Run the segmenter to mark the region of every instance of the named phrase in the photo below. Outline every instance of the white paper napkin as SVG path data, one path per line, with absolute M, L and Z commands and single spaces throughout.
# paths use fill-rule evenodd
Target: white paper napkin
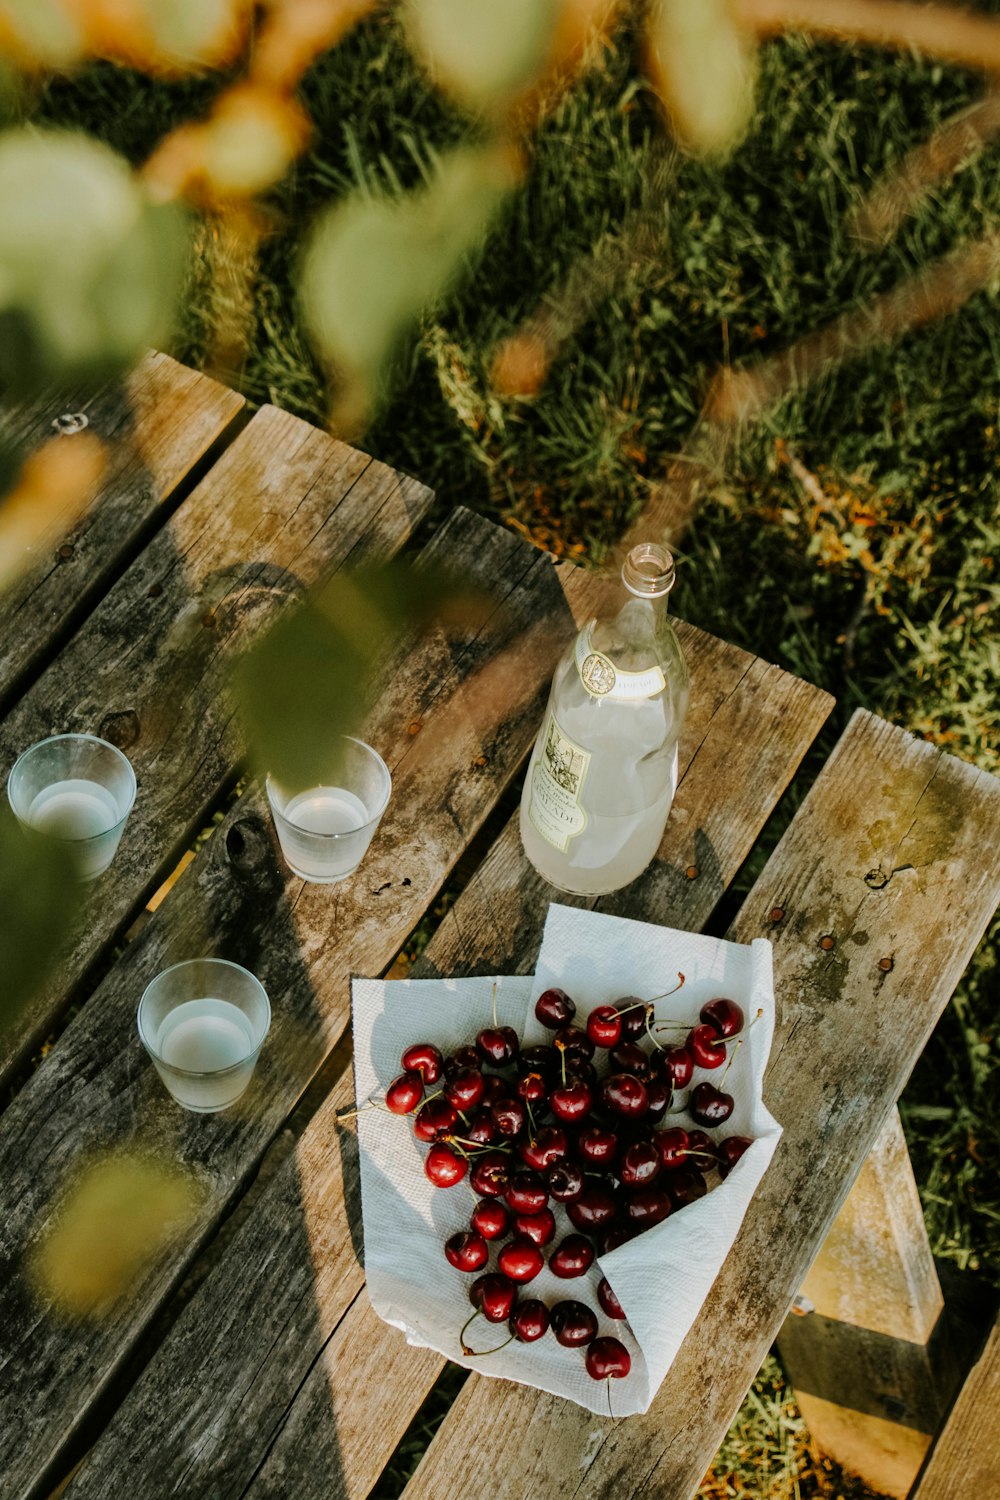
M 598 1314 L 599 1332 L 620 1338 L 632 1355 L 631 1374 L 610 1387 L 611 1409 L 616 1417 L 646 1411 L 733 1244 L 747 1207 L 777 1145 L 781 1130 L 762 1103 L 761 1088 L 774 1026 L 771 945 L 761 938 L 748 946 L 554 904 L 549 909 L 536 976 L 497 978 L 497 1017 L 530 1044 L 550 1036 L 534 1018 L 534 1001 L 543 990 L 556 984 L 573 996 L 581 1022 L 594 1007 L 631 994 L 645 1000 L 673 987 L 682 971 L 684 987 L 656 1006 L 657 1018 L 694 1023 L 705 1001 L 724 994 L 742 1005 L 748 1025 L 760 1009 L 762 1015 L 748 1031 L 724 1084 L 735 1100 L 732 1118 L 712 1136 L 747 1135 L 754 1142 L 727 1177 L 706 1195 L 599 1260 L 587 1276 L 566 1281 L 545 1269 L 521 1293 L 550 1305 L 566 1298 L 584 1301 Z M 533 1385 L 606 1415 L 609 1390 L 586 1374 L 583 1351 L 563 1349 L 550 1333 L 533 1345 L 511 1344 L 498 1353 L 468 1360 L 461 1353 L 460 1331 L 472 1310 L 467 1294 L 474 1278 L 452 1268 L 444 1257 L 443 1242 L 454 1232 L 467 1229 L 475 1198 L 467 1179 L 446 1191 L 432 1187 L 422 1168 L 427 1147 L 413 1137 L 412 1120 L 372 1109 L 359 1116 L 366 1277 L 372 1305 L 381 1318 L 402 1330 L 411 1344 L 432 1348 L 467 1368 Z M 493 979 L 393 981 L 354 979 L 352 987 L 357 1102 L 379 1097 L 400 1068 L 401 1052 L 414 1041 L 432 1041 L 447 1053 L 491 1023 Z M 507 1337 L 506 1325 L 490 1325 L 480 1316 L 466 1336 L 473 1349 L 493 1349 Z M 628 1325 L 605 1317 L 594 1294 L 602 1273 L 607 1276 L 627 1316 Z M 560 1206 L 551 1204 L 560 1227 L 547 1255 L 573 1227 Z M 694 1082 L 720 1075 L 696 1069 Z

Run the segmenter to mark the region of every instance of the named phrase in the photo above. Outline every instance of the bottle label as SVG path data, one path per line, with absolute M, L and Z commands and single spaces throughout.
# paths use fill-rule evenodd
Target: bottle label
M 595 698 L 607 697 L 620 701 L 637 701 L 651 697 L 663 691 L 666 683 L 661 667 L 655 666 L 640 672 L 628 672 L 617 669 L 607 656 L 594 650 L 592 644 L 592 631 L 596 621 L 592 621 L 578 635 L 575 651 L 575 663 L 584 687 Z
M 571 840 L 583 832 L 587 825 L 588 816 L 580 801 L 581 792 L 592 755 L 566 736 L 551 711 L 545 725 L 541 753 L 537 756 L 533 769 L 528 815 L 534 828 L 548 843 L 561 852 L 565 852 Z

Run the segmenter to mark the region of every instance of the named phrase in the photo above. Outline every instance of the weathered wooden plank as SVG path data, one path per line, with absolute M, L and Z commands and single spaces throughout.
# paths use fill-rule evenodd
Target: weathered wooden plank
M 913 1488 L 911 1500 L 971 1500 L 996 1494 L 1000 1472 L 1000 1423 L 996 1420 L 1000 1407 L 1000 1324 L 999 1320 L 993 1328 L 981 1357 L 967 1378 L 953 1409 L 931 1452 L 925 1468 Z
M 66 411 L 83 413 L 89 420 L 88 430 L 107 444 L 107 465 L 98 498 L 56 546 L 0 595 L 0 712 L 5 710 L 74 623 L 85 616 L 130 559 L 207 451 L 230 429 L 245 404 L 243 397 L 161 353 L 150 352 L 121 385 L 80 398 L 54 392 L 28 406 L 0 406 L 0 430 L 31 451 L 53 436 L 52 421 Z
M 982 855 L 1000 839 L 1000 782 L 860 711 L 854 718 L 745 903 L 729 935 L 743 942 L 764 934 L 773 940 L 779 1018 L 764 1099 L 786 1132 L 742 1228 L 736 1245 L 649 1412 L 616 1425 L 559 1400 L 472 1376 L 405 1491 L 408 1500 L 457 1498 L 489 1489 L 500 1497 L 536 1494 L 580 1500 L 638 1495 L 683 1500 L 695 1491 L 818 1248 L 998 902 L 1000 871 Z M 503 1483 L 497 1484 L 494 1454 L 504 1453 Z M 465 925 L 474 942 L 476 919 L 468 912 Z M 484 941 L 495 927 L 480 916 Z
M 250 792 L 238 802 L 0 1120 L 0 1167 L 5 1209 L 0 1229 L 0 1326 L 4 1331 L 0 1378 L 0 1495 L 32 1494 L 57 1476 L 64 1452 L 72 1453 L 89 1407 L 114 1377 L 206 1238 L 243 1188 L 289 1111 L 348 1023 L 350 972 L 379 972 L 389 963 L 520 763 L 537 721 L 553 651 L 573 624 L 546 557 L 508 534 L 466 513 L 455 516 L 429 549 L 442 560 L 451 558 L 471 583 L 505 592 L 481 625 L 429 636 L 409 655 L 367 729 L 392 768 L 395 793 L 358 877 L 335 887 L 307 886 L 277 864 L 269 817 L 258 793 Z M 198 1175 L 205 1195 L 193 1231 L 146 1277 L 114 1319 L 84 1328 L 67 1327 L 29 1292 L 21 1268 L 24 1249 L 50 1218 L 59 1189 L 90 1151 L 130 1140 L 179 1153 Z M 273 1026 L 251 1089 L 240 1106 L 217 1116 L 191 1117 L 170 1103 L 139 1045 L 133 1018 L 138 997 L 151 975 L 178 959 L 207 951 L 229 956 L 258 973 L 272 998 Z M 413 735 L 414 712 L 423 726 Z
M 112 867 L 87 892 L 80 924 L 52 978 L 26 1016 L 5 1032 L 0 1053 L 0 1083 L 18 1065 L 84 984 L 88 971 L 169 872 L 234 774 L 244 748 L 227 689 L 228 659 L 288 598 L 371 549 L 388 556 L 404 542 L 430 502 L 430 491 L 286 413 L 264 407 L 101 602 L 85 624 L 0 725 L 0 778 L 24 746 L 55 732 L 88 731 L 112 740 L 130 755 L 139 783 L 137 800 Z
M 343 1496 L 362 1500 L 443 1363 L 437 1356 L 405 1349 L 400 1334 L 375 1320 L 354 1279 L 344 1276 L 338 1303 L 331 1302 L 321 1233 L 311 1231 L 304 1246 L 298 1220 L 269 1200 L 315 1205 L 307 1216 L 324 1224 L 341 1223 L 340 1181 L 324 1164 L 323 1143 L 335 1141 L 334 1115 L 341 1101 L 332 1095 L 303 1135 L 297 1163 L 286 1164 L 257 1223 L 251 1221 L 198 1295 L 88 1458 L 67 1494 L 77 1500 L 102 1495 L 126 1483 L 126 1473 L 147 1475 L 144 1500 L 199 1492 L 222 1497 L 295 1495 L 300 1500 Z M 684 773 L 656 871 L 645 880 L 664 894 L 661 920 L 704 922 L 733 873 L 829 710 L 828 696 L 716 640 L 685 629 L 698 689 L 681 751 Z M 532 888 L 524 868 L 524 908 L 492 903 L 496 884 L 485 907 L 475 886 L 458 901 L 446 931 L 435 937 L 422 970 L 479 966 L 484 951 L 488 969 L 502 942 L 504 962 L 521 969 L 532 968 L 550 888 Z M 285 1306 L 289 1296 L 296 1307 L 315 1307 L 312 1322 L 296 1317 L 294 1361 L 270 1321 L 234 1348 L 229 1329 L 251 1323 L 253 1306 Z M 665 874 L 685 860 L 707 818 L 720 859 L 713 880 Z M 592 602 L 593 579 L 558 570 L 567 597 L 577 606 Z M 356 1252 L 361 1253 L 360 1195 L 346 1164 L 347 1210 Z M 753 767 L 761 759 L 758 745 L 739 733 L 751 710 L 768 750 L 769 783 Z M 452 952 L 452 938 L 471 908 L 476 931 L 469 949 Z M 196 1401 L 193 1392 L 218 1391 L 211 1404 Z M 501 839 L 503 850 L 518 837 L 514 826 Z M 721 800 L 729 812 L 714 823 Z M 303 1362 L 311 1371 L 299 1389 Z M 494 1472 L 490 1492 L 501 1482 Z

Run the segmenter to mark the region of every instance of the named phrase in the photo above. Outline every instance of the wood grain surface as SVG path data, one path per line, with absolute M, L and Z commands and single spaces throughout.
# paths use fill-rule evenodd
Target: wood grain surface
M 246 403 L 241 395 L 160 353 L 149 353 L 122 384 L 82 398 L 53 393 L 27 406 L 0 405 L 0 430 L 30 452 L 53 436 L 52 421 L 68 411 L 88 417 L 88 430 L 106 444 L 107 464 L 98 496 L 81 518 L 0 595 L 0 713 L 5 710 L 74 622 L 82 620 L 165 514 L 182 485 L 208 451 L 232 426 Z
M 331 1095 L 304 1133 L 298 1152 L 264 1193 L 266 1203 L 235 1239 L 72 1482 L 66 1497 L 98 1497 L 144 1479 L 144 1500 L 191 1494 L 334 1500 L 363 1500 L 444 1362 L 436 1356 L 407 1348 L 400 1333 L 376 1319 L 361 1288 L 360 1264 L 344 1270 L 345 1210 L 354 1257 L 362 1256 L 360 1193 L 348 1138 L 341 1132 L 342 1170 L 331 1167 L 336 1141 L 335 1116 L 344 1096 Z M 685 641 L 698 685 L 681 755 L 684 774 L 655 871 L 636 887 L 637 907 L 647 912 L 652 891 L 659 892 L 659 920 L 688 926 L 705 922 L 829 710 L 828 696 L 721 642 L 686 628 Z M 532 969 L 551 888 L 534 885 L 512 848 L 516 827 L 500 839 L 505 871 L 517 863 L 524 903 L 485 874 L 462 895 L 418 970 L 491 968 L 495 957 L 522 971 Z M 574 571 L 554 570 L 577 614 L 594 603 L 595 580 Z M 706 824 L 721 854 L 702 876 L 685 875 L 691 848 L 707 849 Z M 503 1465 L 485 1465 L 476 1493 L 506 1493 Z M 750 718 L 758 725 L 767 752 L 741 732 Z M 254 1328 L 256 1306 L 272 1310 L 282 1330 L 267 1316 Z
M 1000 1423 L 997 1419 L 1000 1412 L 1000 1324 L 999 1320 L 994 1325 L 980 1359 L 968 1376 L 951 1413 L 929 1456 L 926 1467 L 913 1487 L 911 1500 L 985 1500 L 997 1492 L 1000 1473 Z
M 228 663 L 234 653 L 289 600 L 336 569 L 370 554 L 391 555 L 403 544 L 431 501 L 430 491 L 282 411 L 263 408 L 94 610 L 86 622 L 0 725 L 0 779 L 24 747 L 51 734 L 82 730 L 112 740 L 128 755 L 137 772 L 138 796 L 112 867 L 87 889 L 81 919 L 52 978 L 23 1018 L 5 1031 L 0 1047 L 0 1086 L 50 1028 L 69 1002 L 84 993 L 88 974 L 206 823 L 216 801 L 234 779 L 244 748 L 228 692 Z
M 494 593 L 492 608 L 479 623 L 428 635 L 390 670 L 389 687 L 366 731 L 389 762 L 395 786 L 387 813 L 357 877 L 336 886 L 305 885 L 276 858 L 270 819 L 256 789 L 241 798 L 0 1119 L 0 1173 L 5 1205 L 0 1231 L 0 1322 L 5 1338 L 0 1370 L 0 1496 L 41 1494 L 103 1391 L 215 1226 L 240 1193 L 294 1104 L 348 1024 L 350 972 L 379 973 L 389 964 L 522 760 L 537 724 L 554 653 L 574 629 L 562 591 L 545 555 L 469 513 L 458 513 L 436 537 L 428 554 L 453 563 L 473 585 Z M 60 1192 L 92 1152 L 125 1144 L 178 1156 L 196 1176 L 203 1196 L 194 1228 L 154 1267 L 115 1317 L 84 1328 L 68 1325 L 32 1292 L 25 1277 L 24 1254 L 57 1212 Z M 205 952 L 236 960 L 258 974 L 272 999 L 272 1028 L 251 1088 L 238 1105 L 215 1117 L 186 1115 L 168 1099 L 134 1032 L 136 1004 L 146 983 L 167 964 Z M 304 1231 L 298 1219 L 288 1226 L 289 1237 Z
M 501 1500 L 545 1494 L 548 1500 L 641 1496 L 685 1500 L 694 1493 L 827 1231 L 998 903 L 1000 871 L 982 852 L 1000 841 L 1000 782 L 863 712 L 857 713 L 762 873 L 729 934 L 736 941 L 767 935 L 773 941 L 778 1021 L 764 1097 L 785 1133 L 725 1266 L 648 1413 L 614 1424 L 554 1397 L 474 1376 L 467 1382 L 405 1492 L 408 1500 L 455 1500 L 487 1490 Z M 463 942 L 474 946 L 478 925 L 486 942 L 497 929 L 484 888 L 478 912 L 465 912 Z

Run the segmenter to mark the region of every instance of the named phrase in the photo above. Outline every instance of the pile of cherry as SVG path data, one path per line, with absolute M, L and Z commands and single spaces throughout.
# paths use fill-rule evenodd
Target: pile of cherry
M 626 1377 L 632 1364 L 628 1349 L 615 1337 L 598 1337 L 598 1317 L 582 1300 L 566 1299 L 549 1308 L 539 1299 L 519 1300 L 521 1291 L 547 1264 L 553 1275 L 568 1281 L 586 1275 L 596 1259 L 704 1195 L 713 1169 L 724 1178 L 751 1143 L 741 1135 L 715 1140 L 707 1133 L 728 1121 L 735 1101 L 717 1085 L 700 1081 L 686 1104 L 695 1128 L 661 1123 L 677 1091 L 689 1088 L 695 1067 L 728 1069 L 740 1042 L 727 1054 L 727 1042 L 739 1036 L 745 1021 L 740 1005 L 724 997 L 708 1002 L 681 1042 L 664 1046 L 656 1036 L 671 1024 L 655 1021 L 654 1003 L 627 997 L 592 1010 L 584 1028 L 573 1024 L 577 1006 L 563 990 L 552 987 L 537 999 L 534 1015 L 554 1034 L 551 1042 L 522 1049 L 514 1028 L 493 1023 L 447 1057 L 429 1041 L 407 1047 L 401 1057 L 403 1071 L 386 1089 L 385 1104 L 395 1114 L 412 1114 L 414 1135 L 430 1145 L 423 1167 L 435 1187 L 450 1188 L 467 1178 L 476 1197 L 468 1231 L 452 1234 L 443 1247 L 449 1264 L 476 1277 L 469 1290 L 474 1312 L 461 1332 L 464 1355 L 495 1353 L 497 1349 L 474 1351 L 465 1342 L 466 1331 L 478 1315 L 510 1330 L 506 1342 L 532 1343 L 549 1332 L 566 1348 L 586 1348 L 586 1370 L 595 1379 Z M 599 1304 L 610 1320 L 626 1316 L 604 1277 L 596 1288 Z M 558 1227 L 550 1202 L 563 1205 L 574 1230 L 549 1251 Z M 611 1072 L 600 1081 L 593 1061 L 598 1048 L 606 1051 Z M 491 1244 L 498 1246 L 496 1270 L 487 1270 Z

